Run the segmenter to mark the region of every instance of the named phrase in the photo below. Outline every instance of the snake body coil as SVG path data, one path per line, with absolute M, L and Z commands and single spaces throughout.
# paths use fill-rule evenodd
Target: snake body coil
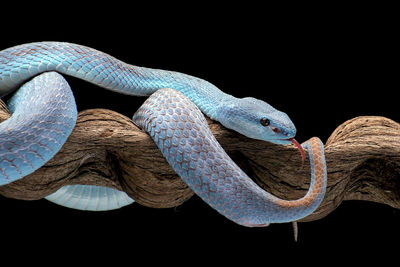
M 293 142 L 296 129 L 286 114 L 275 109 L 263 101 L 252 98 L 238 99 L 223 92 L 207 81 L 181 73 L 132 66 L 94 49 L 74 44 L 53 42 L 44 42 L 21 45 L 0 51 L 0 94 L 6 95 L 26 82 L 11 99 L 9 105 L 13 114 L 11 118 L 0 125 L 0 185 L 10 183 L 31 173 L 44 164 L 58 152 L 73 129 L 77 115 L 74 100 L 68 84 L 59 73 L 75 76 L 103 87 L 120 93 L 143 96 L 150 96 L 140 109 L 135 113 L 133 120 L 150 134 L 174 170 L 202 199 L 223 215 L 239 224 L 249 226 L 263 226 L 269 223 L 295 221 L 313 212 L 321 202 L 325 192 L 326 182 L 326 170 L 323 146 L 319 139 L 313 138 L 302 145 L 308 150 L 311 164 L 311 182 L 309 191 L 302 199 L 290 201 L 282 200 L 259 188 L 228 156 L 212 134 L 201 112 L 213 119 L 220 121 L 223 125 L 249 137 L 268 141 L 279 144 L 288 144 Z M 85 185 L 68 185 L 46 198 L 52 201 L 68 207 L 86 210 L 105 210 L 118 208 L 133 202 L 125 193 L 117 190 Z

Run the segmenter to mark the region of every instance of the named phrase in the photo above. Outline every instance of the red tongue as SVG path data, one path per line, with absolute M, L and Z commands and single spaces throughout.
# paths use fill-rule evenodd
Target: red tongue
M 305 152 L 302 147 L 294 138 L 290 138 L 289 140 L 298 148 L 301 154 L 302 158 L 302 164 L 304 164 L 306 157 Z

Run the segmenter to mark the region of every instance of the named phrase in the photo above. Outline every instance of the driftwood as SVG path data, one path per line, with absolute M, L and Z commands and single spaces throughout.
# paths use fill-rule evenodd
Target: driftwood
M 95 109 L 83 111 L 79 115 L 76 127 L 67 142 L 56 156 L 33 174 L 13 183 L 0 187 L 0 194 L 10 198 L 29 200 L 40 199 L 67 184 L 93 184 L 110 186 L 126 192 L 140 204 L 154 208 L 165 208 L 178 206 L 191 197 L 193 193 L 181 180 L 168 164 L 150 137 L 135 126 L 131 119 L 110 110 Z M 332 212 L 344 200 L 362 200 L 383 203 L 400 209 L 400 124 L 384 117 L 356 117 L 340 125 L 332 134 L 325 145 L 325 151 L 328 170 L 328 185 L 326 195 L 320 207 L 303 221 L 317 220 Z M 225 128 L 216 122 L 209 120 L 209 124 L 214 135 L 234 161 L 253 179 L 268 192 L 285 199 L 295 199 L 305 195 L 309 186 L 309 163 L 302 165 L 298 150 L 293 146 L 281 146 L 247 138 Z M 0 105 L 0 121 L 6 119 L 9 115 L 3 105 Z

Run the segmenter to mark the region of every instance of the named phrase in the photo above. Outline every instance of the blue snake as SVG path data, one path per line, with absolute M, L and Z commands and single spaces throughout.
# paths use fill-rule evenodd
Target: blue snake
M 16 181 L 40 168 L 60 150 L 75 126 L 77 111 L 74 98 L 69 86 L 61 74 L 73 76 L 119 93 L 140 96 L 149 96 L 133 117 L 133 121 L 150 135 L 170 165 L 189 187 L 203 200 L 228 219 L 245 226 L 265 226 L 269 224 L 296 221 L 312 213 L 320 204 L 325 194 L 327 177 L 323 144 L 318 138 L 312 138 L 301 145 L 294 139 L 296 128 L 287 115 L 261 100 L 249 97 L 238 98 L 225 93 L 209 82 L 186 74 L 170 71 L 133 66 L 104 53 L 82 45 L 60 42 L 37 42 L 13 47 L 0 51 L 0 96 L 15 92 L 8 103 L 12 116 L 0 124 L 0 186 Z M 216 140 L 208 126 L 203 114 L 219 122 L 224 126 L 248 137 L 283 145 L 295 144 L 305 156 L 303 148 L 308 151 L 311 168 L 310 188 L 305 196 L 297 200 L 282 200 L 262 189 L 245 174 L 229 157 Z M 64 186 L 45 198 L 66 207 L 84 210 L 109 210 L 119 208 L 135 201 L 124 192 L 102 186 L 77 184 Z

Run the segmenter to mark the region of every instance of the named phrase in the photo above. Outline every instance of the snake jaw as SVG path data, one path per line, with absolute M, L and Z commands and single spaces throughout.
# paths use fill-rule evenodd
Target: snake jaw
M 298 141 L 293 138 L 289 138 L 288 140 L 290 140 L 299 150 L 301 154 L 302 160 L 302 164 L 304 164 L 306 157 L 305 152 L 301 145 L 298 142 Z

